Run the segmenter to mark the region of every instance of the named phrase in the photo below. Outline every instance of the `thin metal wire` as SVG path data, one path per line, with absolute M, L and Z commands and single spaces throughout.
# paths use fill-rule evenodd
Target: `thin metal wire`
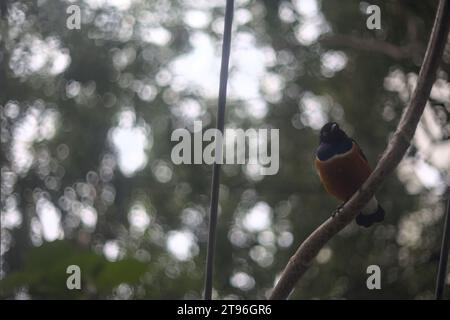
M 212 296 L 212 289 L 215 247 L 218 204 L 220 180 L 220 171 L 221 165 L 216 161 L 213 167 L 213 171 L 211 188 L 210 216 L 207 255 L 204 289 L 204 300 L 211 300 Z M 224 28 L 224 34 L 222 48 L 222 54 L 220 76 L 219 92 L 216 128 L 223 134 L 224 124 L 226 100 L 228 73 L 230 51 L 232 23 L 234 6 L 234 0 L 227 0 L 226 4 Z
M 446 274 L 449 251 L 450 229 L 450 192 L 447 195 L 447 206 L 443 233 L 441 249 L 439 263 L 437 278 L 436 283 L 436 293 L 435 295 L 437 300 L 442 300 L 443 298 Z

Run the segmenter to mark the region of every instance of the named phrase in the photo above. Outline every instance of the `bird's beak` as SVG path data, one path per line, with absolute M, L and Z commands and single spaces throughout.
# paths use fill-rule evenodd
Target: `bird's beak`
M 331 132 L 335 132 L 338 128 L 339 127 L 335 124 L 334 123 L 331 127 L 330 133 Z

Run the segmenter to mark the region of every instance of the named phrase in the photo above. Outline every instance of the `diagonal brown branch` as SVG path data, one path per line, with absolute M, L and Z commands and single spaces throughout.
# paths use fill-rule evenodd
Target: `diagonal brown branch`
M 335 235 L 353 220 L 359 212 L 374 194 L 388 175 L 392 173 L 402 159 L 410 144 L 430 93 L 448 36 L 450 21 L 450 0 L 440 0 L 434 24 L 422 66 L 420 71 L 417 85 L 412 98 L 401 119 L 395 132 L 375 169 L 361 188 L 345 205 L 342 211 L 334 218 L 330 218 L 317 228 L 300 246 L 294 255 L 290 259 L 272 293 L 269 299 L 286 299 L 294 288 L 297 282 L 309 267 L 313 259 L 324 245 Z

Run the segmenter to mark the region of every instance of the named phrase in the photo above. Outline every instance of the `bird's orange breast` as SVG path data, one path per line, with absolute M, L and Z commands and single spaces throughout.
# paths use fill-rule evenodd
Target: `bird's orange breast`
M 371 173 L 371 169 L 367 161 L 363 158 L 362 154 L 357 145 L 354 142 L 351 150 L 341 155 L 337 155 L 324 161 L 319 160 L 316 156 L 315 165 L 317 171 L 324 186 L 328 193 L 343 201 L 348 200 L 359 188 Z

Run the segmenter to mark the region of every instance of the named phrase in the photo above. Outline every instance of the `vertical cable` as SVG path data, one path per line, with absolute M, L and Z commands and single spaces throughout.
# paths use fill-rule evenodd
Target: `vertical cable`
M 220 179 L 220 172 L 221 166 L 216 157 L 216 161 L 214 162 L 211 189 L 210 215 L 208 241 L 205 279 L 204 288 L 204 300 L 211 300 L 212 296 L 212 287 L 214 259 L 217 219 Z M 229 58 L 230 53 L 231 33 L 233 16 L 234 0 L 227 0 L 226 4 L 222 52 L 219 91 L 217 118 L 216 124 L 219 131 L 223 134 L 224 128 L 224 124 L 226 100 L 228 74 Z M 218 141 L 216 136 L 215 143 Z M 217 146 L 222 148 L 222 145 Z

